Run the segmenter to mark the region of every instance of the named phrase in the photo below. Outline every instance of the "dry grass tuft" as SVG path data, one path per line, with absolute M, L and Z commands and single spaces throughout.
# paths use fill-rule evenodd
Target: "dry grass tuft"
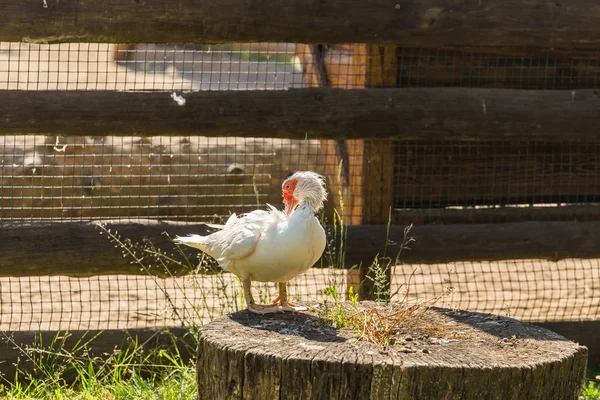
M 443 293 L 429 300 L 410 303 L 405 298 L 402 302 L 383 305 L 373 302 L 358 302 L 357 296 L 353 294 L 351 289 L 349 294 L 350 302 L 341 302 L 334 287 L 329 287 L 325 294 L 333 299 L 333 305 L 326 301 L 320 308 L 316 309 L 318 316 L 326 320 L 333 328 L 353 330 L 361 340 L 365 340 L 381 346 L 394 345 L 400 332 L 410 329 L 416 329 L 425 333 L 435 334 L 440 332 L 441 327 L 432 325 L 421 317 L 441 299 L 452 292 L 451 288 L 446 289 Z

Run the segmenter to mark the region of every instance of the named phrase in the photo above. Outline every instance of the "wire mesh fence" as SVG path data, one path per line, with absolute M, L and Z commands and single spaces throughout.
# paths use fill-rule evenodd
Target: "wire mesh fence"
M 597 221 L 600 217 L 596 207 L 600 203 L 598 145 L 566 137 L 562 142 L 546 142 L 527 139 L 491 142 L 410 140 L 333 142 L 242 137 L 223 138 L 187 137 L 72 137 L 17 135 L 0 137 L 0 218 L 2 222 L 61 222 L 142 218 L 220 222 L 233 212 L 242 213 L 271 204 L 281 206 L 280 182 L 291 170 L 310 169 L 327 176 L 330 201 L 325 211 L 330 223 L 333 209 L 346 199 L 345 215 L 353 222 L 387 221 L 389 209 L 395 224 L 502 223 L 522 221 Z M 45 45 L 0 42 L 0 90 L 110 90 L 127 91 L 278 90 L 316 86 L 355 89 L 367 87 L 445 87 L 449 86 L 548 90 L 598 88 L 600 52 L 547 49 L 464 48 L 425 49 L 358 45 L 309 46 L 280 43 L 215 45 L 113 45 L 80 43 Z M 79 278 L 52 276 L 0 279 L 0 329 L 20 330 L 154 327 L 179 324 L 182 317 L 205 321 L 219 314 L 243 307 L 238 281 L 231 274 L 197 275 L 181 278 L 159 278 L 143 275 L 135 276 L 114 275 Z M 531 321 L 596 319 L 600 314 L 600 265 L 598 260 L 567 259 L 558 261 L 526 260 L 432 264 L 403 264 L 393 267 L 391 292 L 398 298 L 430 299 L 452 286 L 455 290 L 438 305 L 504 314 Z M 341 293 L 357 283 L 355 273 L 327 262 L 292 281 L 292 294 L 298 300 L 323 300 L 325 286 L 336 285 Z M 255 285 L 263 302 L 276 293 L 272 283 Z
M 266 139 L 185 137 L 94 137 L 72 138 L 33 136 L 10 136 L 0 138 L 2 148 L 0 156 L 2 186 L 0 190 L 3 204 L 0 216 L 3 220 L 36 220 L 73 221 L 140 217 L 179 220 L 217 220 L 233 212 L 247 212 L 267 203 L 280 204 L 282 195 L 274 190 L 290 170 L 309 169 L 321 170 L 326 163 L 315 141 L 301 141 Z
M 134 217 L 202 221 L 225 217 L 232 212 L 246 212 L 266 203 L 280 204 L 280 197 L 277 188 L 289 171 L 307 169 L 326 175 L 330 171 L 338 171 L 337 157 L 314 140 L 183 137 L 69 137 L 16 135 L 0 137 L 1 218 L 5 220 L 56 221 L 72 221 Z M 464 211 L 479 211 L 477 222 L 509 222 L 515 220 L 597 220 L 599 216 L 590 209 L 580 210 L 577 206 L 598 204 L 600 200 L 600 177 L 599 144 L 574 141 L 551 143 L 532 141 L 463 142 L 457 141 L 397 141 L 388 142 L 393 151 L 391 172 L 393 190 L 390 205 L 398 222 L 441 221 L 454 215 L 465 215 Z M 368 203 L 374 193 L 366 193 L 362 195 Z M 358 144 L 354 142 L 348 145 L 351 153 Z M 561 212 L 546 215 L 550 208 Z M 329 175 L 330 183 L 338 177 Z M 366 176 L 365 182 L 375 177 Z
M 8 42 L 0 42 L 0 89 L 11 90 L 148 90 L 171 91 L 222 90 L 273 90 L 314 86 L 318 71 L 310 69 L 315 57 L 321 57 L 330 85 L 346 89 L 357 89 L 365 86 L 357 81 L 364 75 L 366 63 L 375 58 L 374 49 L 389 49 L 390 46 L 342 45 L 308 46 L 285 43 L 269 43 L 186 45 L 175 45 L 71 43 L 49 45 Z M 369 87 L 454 87 L 536 89 L 544 90 L 597 88 L 600 84 L 600 50 L 480 47 L 462 48 L 409 48 L 392 46 L 392 53 L 387 55 L 384 61 L 387 70 L 376 72 L 380 77 L 385 76 L 379 83 L 369 82 Z
M 223 45 L 194 46 L 190 45 L 170 46 L 146 45 L 117 45 L 90 43 L 72 43 L 44 45 L 0 42 L 0 89 L 17 90 L 142 90 L 165 91 L 230 90 L 255 90 L 280 89 L 302 86 L 302 75 L 295 61 L 294 45 L 265 44 L 256 51 L 244 47 L 234 48 Z
M 486 223 L 540 220 L 569 220 L 588 221 L 599 220 L 594 208 L 600 201 L 598 144 L 569 139 L 559 142 L 549 142 L 530 140 L 492 141 L 486 142 L 454 141 L 396 141 L 395 157 L 394 203 L 397 208 L 396 218 L 398 222 L 417 222 L 439 223 L 456 221 Z M 466 213 L 470 213 L 471 218 L 465 218 Z

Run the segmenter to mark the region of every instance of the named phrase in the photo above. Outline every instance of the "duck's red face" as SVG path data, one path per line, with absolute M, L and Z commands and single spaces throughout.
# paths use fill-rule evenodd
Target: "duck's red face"
M 285 215 L 289 217 L 298 203 L 298 200 L 294 197 L 294 193 L 298 180 L 296 179 L 289 179 L 284 181 L 282 185 L 282 192 L 283 202 L 285 207 L 284 211 Z

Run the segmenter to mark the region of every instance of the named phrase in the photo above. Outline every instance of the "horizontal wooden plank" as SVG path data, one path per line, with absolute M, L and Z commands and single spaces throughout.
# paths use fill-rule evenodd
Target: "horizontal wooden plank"
M 458 141 L 433 142 L 427 141 L 397 141 L 396 149 L 395 205 L 400 208 L 410 209 L 419 208 L 440 208 L 458 206 L 504 205 L 554 203 L 600 203 L 600 193 L 598 189 L 598 178 L 600 174 L 600 143 L 570 142 L 565 136 L 565 141 L 556 143 L 519 140 L 482 142 Z
M 283 91 L 222 91 L 185 93 L 186 104 L 181 107 L 165 92 L 0 91 L 0 134 L 48 134 L 81 136 L 100 135 L 190 135 L 264 137 L 299 139 L 309 138 L 332 139 L 397 138 L 410 139 L 462 139 L 495 140 L 510 138 L 554 140 L 600 140 L 597 124 L 600 117 L 600 90 L 562 91 L 535 91 L 500 89 L 430 88 L 357 89 L 351 90 L 320 88 L 308 88 Z
M 404 0 L 400 2 L 381 0 L 291 0 L 275 4 L 258 0 L 239 1 L 235 0 L 101 0 L 97 1 L 81 0 L 8 0 L 3 3 L 3 23 L 0 29 L 0 41 L 70 42 L 84 41 L 93 42 L 192 43 L 223 41 L 280 41 L 314 43 L 368 43 L 391 42 L 421 46 L 462 45 L 507 45 L 563 47 L 598 47 L 600 43 L 599 9 L 595 0 L 572 0 L 568 2 L 529 0 L 509 0 L 498 2 L 484 2 L 477 0 Z
M 164 232 L 172 236 L 192 233 L 205 234 L 210 230 L 203 224 L 147 221 L 115 221 L 106 226 L 136 243 L 147 239 L 176 259 L 186 262 L 186 257 L 191 260 L 189 268 L 174 268 L 168 273 L 148 256 L 145 262 L 155 265 L 148 271 L 143 270 L 129 258 L 122 255 L 122 248 L 116 246 L 101 235 L 95 223 L 22 223 L 2 224 L 0 232 L 0 250 L 4 256 L 0 260 L 0 276 L 25 276 L 48 275 L 86 276 L 112 274 L 151 274 L 162 276 L 190 274 L 197 263 L 197 251 L 186 248 L 184 254 L 179 253 Z M 495 224 L 422 225 L 414 226 L 410 234 L 416 241 L 409 246 L 413 249 L 403 253 L 401 261 L 408 263 L 441 263 L 457 261 L 468 261 L 522 259 L 600 258 L 600 222 L 521 222 L 519 223 Z M 389 236 L 385 225 L 357 225 L 347 227 L 346 251 L 346 267 L 370 263 L 378 255 L 384 254 L 386 239 L 401 243 L 405 227 L 396 225 L 390 227 Z M 385 253 L 395 258 L 396 250 L 391 246 Z
M 101 235 L 102 231 L 96 222 L 70 223 L 6 223 L 1 225 L 0 236 L 6 235 L 6 242 L 0 241 L 0 249 L 5 256 L 0 259 L 0 276 L 25 276 L 48 275 L 86 276 L 120 274 L 144 275 L 149 273 L 161 277 L 177 276 L 189 274 L 198 262 L 191 250 L 184 254 L 177 253 L 178 259 L 190 268 L 172 268 L 168 271 L 156 265 L 151 254 L 138 251 L 138 256 L 146 255 L 144 266 L 155 265 L 145 272 L 140 264 L 133 262 L 133 258 L 125 256 L 123 247 L 117 245 L 108 239 L 106 234 Z M 213 231 L 204 224 L 191 224 L 151 220 L 129 221 L 106 222 L 106 228 L 119 235 L 123 240 L 130 239 L 132 243 L 141 244 L 146 239 L 162 250 L 172 250 L 176 248 L 164 231 L 173 237 L 190 233 L 206 234 Z M 191 260 L 188 264 L 186 258 L 189 254 Z
M 489 261 L 527 259 L 537 259 L 558 260 L 568 258 L 599 258 L 600 250 L 597 245 L 600 239 L 600 222 L 541 222 L 534 221 L 500 224 L 460 224 L 438 225 L 414 225 L 409 234 L 416 240 L 409 246 L 412 250 L 402 252 L 401 262 L 412 264 L 431 264 L 461 261 Z M 396 243 L 401 243 L 404 236 L 404 226 L 391 225 L 388 237 L 385 226 L 377 225 L 348 226 L 347 249 L 347 264 L 370 262 L 378 255 L 384 254 L 386 238 Z M 397 252 L 393 247 L 388 247 L 386 254 L 395 257 Z
M 586 206 L 546 206 L 528 207 L 530 206 L 487 208 L 483 207 L 444 209 L 433 208 L 413 209 L 396 209 L 393 213 L 393 223 L 401 225 L 416 224 L 486 224 L 509 223 L 528 221 L 553 221 L 557 222 L 566 221 L 595 221 L 600 220 L 600 207 L 595 205 Z
M 597 88 L 597 82 L 600 75 L 600 52 L 596 50 L 581 51 L 573 49 L 569 50 L 548 48 L 467 47 L 425 48 L 409 48 L 404 47 L 396 49 L 399 60 L 398 70 L 399 84 L 404 87 L 452 86 L 494 88 L 561 90 Z

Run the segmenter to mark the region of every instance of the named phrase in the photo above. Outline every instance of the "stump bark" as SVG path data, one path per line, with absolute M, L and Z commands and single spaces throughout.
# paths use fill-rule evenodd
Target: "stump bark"
M 197 352 L 198 399 L 488 399 L 576 399 L 583 381 L 587 362 L 587 349 L 541 327 L 494 315 L 441 309 L 432 309 L 423 314 L 422 320 L 399 329 L 395 344 L 384 347 L 358 339 L 354 332 L 330 328 L 317 316 L 303 313 L 260 316 L 243 311 L 215 320 L 201 330 Z

